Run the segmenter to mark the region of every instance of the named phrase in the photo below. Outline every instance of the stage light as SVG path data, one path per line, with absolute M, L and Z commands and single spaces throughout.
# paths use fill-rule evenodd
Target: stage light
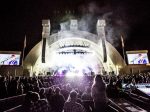
M 51 67 L 49 68 L 54 68 L 54 71 L 58 71 L 58 69 L 60 74 L 60 71 L 66 70 L 66 73 L 62 75 L 66 75 L 67 73 L 67 77 L 79 77 L 79 78 L 85 74 L 91 75 L 91 71 L 92 71 L 96 73 L 100 72 L 99 71 L 99 68 L 97 67 L 98 63 L 98 61 L 96 57 L 95 58 L 95 53 L 91 52 L 93 53 L 88 53 L 88 51 L 85 53 L 81 51 L 81 52 L 75 55 L 71 53 L 68 51 L 67 50 L 66 55 L 64 51 L 56 52 L 54 50 L 53 54 L 49 55 L 51 56 L 51 59 L 46 61 L 49 61 L 47 62 L 47 66 Z M 90 67 L 91 69 L 88 68 Z M 69 74 L 70 72 L 70 76 Z
M 77 75 L 75 73 L 71 72 L 66 72 L 68 73 L 64 76 L 71 78 L 75 77 Z
M 79 73 L 71 72 L 67 72 L 65 76 L 68 78 L 73 78 L 80 77 L 80 78 L 84 76 L 83 73 L 77 72 Z

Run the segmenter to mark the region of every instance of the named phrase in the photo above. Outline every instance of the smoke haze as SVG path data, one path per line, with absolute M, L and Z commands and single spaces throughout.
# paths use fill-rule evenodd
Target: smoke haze
M 86 5 L 82 5 L 79 9 L 82 13 L 82 16 L 80 21 L 79 22 L 80 26 L 82 26 L 82 30 L 84 30 L 92 32 L 94 28 L 95 31 L 96 31 L 96 24 L 98 19 L 105 19 L 106 21 L 106 25 L 105 29 L 106 33 L 106 38 L 110 43 L 116 47 L 118 47 L 119 46 L 121 41 L 120 40 L 121 35 L 123 35 L 124 41 L 127 37 L 127 35 L 129 28 L 129 27 L 124 18 L 126 13 L 124 8 L 121 7 L 123 6 L 120 6 L 115 9 L 108 4 L 104 5 L 105 6 L 100 6 L 95 2 L 91 2 Z

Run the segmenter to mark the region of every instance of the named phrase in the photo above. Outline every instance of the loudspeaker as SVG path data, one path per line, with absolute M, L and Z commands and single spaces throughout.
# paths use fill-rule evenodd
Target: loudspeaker
M 45 55 L 46 43 L 46 38 L 43 38 L 42 51 L 42 63 L 45 63 Z
M 105 41 L 106 40 L 102 39 L 102 43 L 103 51 L 103 61 L 104 63 L 107 62 L 107 54 Z

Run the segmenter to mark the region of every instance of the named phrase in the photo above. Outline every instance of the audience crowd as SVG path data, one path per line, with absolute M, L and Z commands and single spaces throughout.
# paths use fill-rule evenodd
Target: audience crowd
M 107 107 L 107 103 L 109 102 L 108 97 L 111 98 L 117 98 L 123 90 L 122 87 L 123 84 L 129 85 L 133 85 L 134 86 L 139 83 L 150 83 L 150 74 L 148 73 L 143 73 L 134 75 L 133 74 L 127 75 L 104 75 L 86 76 L 80 77 L 76 76 L 72 77 L 59 76 L 27 77 L 11 77 L 13 76 L 0 77 L 0 99 L 1 99 L 18 95 L 26 94 L 25 99 L 22 105 L 22 111 L 25 112 L 96 112 L 105 111 Z M 87 103 L 88 101 L 88 105 L 87 107 Z

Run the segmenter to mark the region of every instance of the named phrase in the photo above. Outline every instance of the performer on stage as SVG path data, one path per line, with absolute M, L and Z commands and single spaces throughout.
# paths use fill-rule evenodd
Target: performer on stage
M 147 62 L 145 58 L 144 58 L 142 54 L 139 54 L 137 60 L 138 64 L 146 64 Z

